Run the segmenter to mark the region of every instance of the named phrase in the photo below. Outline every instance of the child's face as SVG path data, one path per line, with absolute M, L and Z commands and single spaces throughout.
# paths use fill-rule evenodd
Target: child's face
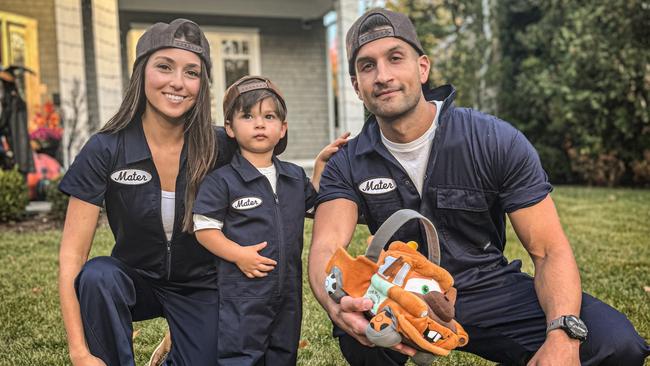
M 247 152 L 258 154 L 263 154 L 271 152 L 278 143 L 286 134 L 287 126 L 286 121 L 281 121 L 276 110 L 275 104 L 271 98 L 266 98 L 255 104 L 248 113 L 241 110 L 234 114 L 233 120 L 226 124 L 226 131 L 229 136 L 236 139 L 241 149 Z

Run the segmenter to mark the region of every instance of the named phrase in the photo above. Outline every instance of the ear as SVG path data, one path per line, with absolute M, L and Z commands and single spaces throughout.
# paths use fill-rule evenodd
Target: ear
M 224 124 L 225 129 L 227 134 L 230 138 L 235 138 L 235 136 L 234 131 L 233 131 L 231 122 L 228 120 L 226 120 Z
M 418 59 L 419 75 L 421 85 L 422 84 L 426 83 L 428 79 L 431 66 L 430 60 L 429 60 L 428 56 L 424 55 L 420 55 Z
M 283 138 L 285 136 L 288 129 L 288 121 L 284 121 L 282 122 L 281 133 L 281 138 Z
M 357 76 L 355 75 L 353 76 L 351 76 L 351 82 L 357 96 L 362 102 L 363 100 L 359 90 Z

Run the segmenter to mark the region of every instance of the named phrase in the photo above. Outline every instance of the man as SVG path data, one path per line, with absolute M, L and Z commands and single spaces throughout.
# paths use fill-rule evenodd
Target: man
M 425 88 L 431 66 L 406 15 L 376 8 L 361 16 L 348 31 L 346 43 L 352 83 L 359 97 L 372 114 L 359 135 L 329 161 L 321 180 L 309 262 L 310 282 L 316 297 L 334 322 L 342 353 L 351 365 L 401 365 L 415 350 L 401 343 L 393 351 L 372 346 L 365 336 L 366 320 L 362 313 L 373 306 L 369 299 L 344 297 L 339 306 L 324 291 L 325 265 L 338 247 L 347 246 L 352 236 L 359 211 L 363 214 L 371 232 L 375 232 L 384 220 L 399 209 L 408 208 L 418 211 L 433 221 L 439 231 L 442 265 L 453 274 L 458 292 L 455 317 L 469 333 L 469 343 L 463 350 L 502 364 L 561 365 L 597 364 L 641 365 L 650 350 L 624 315 L 598 300 L 581 292 L 580 278 L 570 245 L 564 234 L 553 202 L 549 194 L 552 190 L 535 150 L 521 133 L 507 123 L 476 111 L 453 107 L 455 90 L 449 85 L 432 90 Z M 536 277 L 520 273 L 521 261 L 508 262 L 503 255 L 505 244 L 505 213 L 509 217 L 518 236 L 533 260 Z M 397 239 L 422 241 L 420 227 L 414 223 L 403 227 L 396 235 Z

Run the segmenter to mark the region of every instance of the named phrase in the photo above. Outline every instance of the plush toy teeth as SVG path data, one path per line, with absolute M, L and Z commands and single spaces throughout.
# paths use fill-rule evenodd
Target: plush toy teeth
M 441 339 L 442 337 L 443 336 L 439 333 L 435 331 L 431 330 L 425 330 L 424 334 L 423 335 L 427 341 L 434 343 Z

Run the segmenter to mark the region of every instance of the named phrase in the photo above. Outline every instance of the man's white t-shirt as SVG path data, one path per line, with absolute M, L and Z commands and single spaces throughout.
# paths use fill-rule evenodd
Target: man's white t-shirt
M 406 171 L 421 197 L 425 174 L 434 136 L 438 123 L 438 119 L 443 102 L 441 101 L 433 101 L 436 105 L 436 114 L 430 128 L 421 136 L 415 140 L 407 143 L 396 143 L 389 140 L 381 132 L 381 138 L 382 142 L 386 147 L 389 152 L 393 155 Z

